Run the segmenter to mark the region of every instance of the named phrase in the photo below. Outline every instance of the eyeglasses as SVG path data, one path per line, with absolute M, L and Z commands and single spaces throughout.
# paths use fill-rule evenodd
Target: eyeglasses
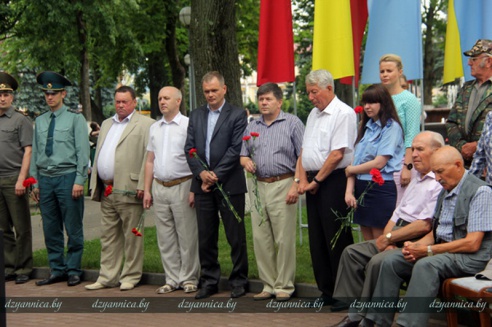
M 484 56 L 470 57 L 469 56 L 468 61 L 470 61 L 474 63 L 475 62 L 480 59 L 489 58 L 490 58 L 489 56 L 485 55 Z

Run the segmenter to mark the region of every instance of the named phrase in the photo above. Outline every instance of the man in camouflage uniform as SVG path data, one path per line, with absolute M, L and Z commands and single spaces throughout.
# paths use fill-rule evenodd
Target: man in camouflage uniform
M 464 55 L 469 57 L 468 64 L 471 70 L 471 74 L 476 80 L 466 82 L 461 89 L 455 103 L 451 109 L 447 120 L 446 127 L 449 143 L 460 151 L 465 161 L 466 166 L 469 166 L 476 150 L 477 144 L 481 134 L 487 113 L 492 109 L 492 40 L 479 39 L 471 50 L 464 52 Z

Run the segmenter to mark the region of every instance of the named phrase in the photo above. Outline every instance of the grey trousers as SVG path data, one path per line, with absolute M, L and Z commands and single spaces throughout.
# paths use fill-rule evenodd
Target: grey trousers
M 379 276 L 372 297 L 372 301 L 392 301 L 396 304 L 399 300 L 400 285 L 405 281 L 409 281 L 405 298 L 406 308 L 400 313 L 396 322 L 405 327 L 416 326 L 414 327 L 426 326 L 430 312 L 430 304 L 438 294 L 441 283 L 445 278 L 460 277 L 471 275 L 485 268 L 486 262 L 466 260 L 461 259 L 467 254 L 459 254 L 447 253 L 419 259 L 416 263 L 406 262 L 401 252 L 390 253 L 385 257 L 381 265 Z M 369 309 L 365 317 L 371 320 L 380 326 L 391 326 L 394 318 L 395 310 L 386 309 L 378 311 L 374 309 Z M 467 266 L 459 264 L 467 261 Z
M 361 299 L 366 301 L 370 299 L 373 293 L 378 277 L 382 260 L 389 254 L 395 252 L 401 252 L 401 249 L 390 250 L 381 252 L 376 248 L 375 240 L 371 240 L 365 242 L 354 244 L 347 247 L 343 251 L 338 269 L 334 293 L 334 298 L 344 302 L 351 302 Z M 349 318 L 353 321 L 362 320 L 364 312 L 360 311 L 353 307 L 349 307 Z

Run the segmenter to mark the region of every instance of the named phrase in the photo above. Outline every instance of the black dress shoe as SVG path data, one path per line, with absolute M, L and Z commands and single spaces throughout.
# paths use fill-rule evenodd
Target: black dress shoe
M 80 276 L 76 275 L 70 275 L 68 278 L 67 285 L 70 286 L 75 286 L 81 283 L 81 281 Z
M 246 291 L 244 287 L 242 286 L 237 286 L 233 288 L 231 292 L 231 298 L 238 298 L 245 295 L 246 293 Z
M 8 281 L 13 281 L 15 280 L 17 275 L 15 274 L 8 274 L 6 276 L 5 274 L 5 279 L 6 283 Z
M 206 288 L 201 288 L 197 293 L 195 296 L 195 299 L 202 299 L 207 298 L 217 293 L 217 291 L 216 289 Z
M 58 275 L 60 276 L 54 275 L 50 275 L 47 279 L 41 280 L 36 282 L 36 285 L 39 286 L 49 285 L 51 284 L 60 282 L 68 280 L 66 275 Z
M 15 284 L 22 284 L 28 282 L 30 279 L 28 275 L 23 274 L 19 274 L 15 279 Z
M 346 310 L 349 308 L 349 304 L 346 303 L 341 301 L 335 300 L 334 299 L 334 303 L 331 305 L 331 309 L 330 307 L 331 312 L 337 312 L 341 311 Z
M 349 317 L 347 315 L 344 319 L 337 324 L 330 326 L 333 327 L 356 327 L 359 325 L 360 321 L 351 321 Z

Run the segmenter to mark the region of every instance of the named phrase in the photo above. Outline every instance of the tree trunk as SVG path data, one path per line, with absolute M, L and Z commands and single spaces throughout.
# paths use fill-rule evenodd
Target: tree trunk
M 82 47 L 80 53 L 81 68 L 80 73 L 80 101 L 82 105 L 83 113 L 87 121 L 90 122 L 92 119 L 92 115 L 90 93 L 89 65 L 88 53 L 87 48 L 87 36 L 86 25 L 83 16 L 83 12 L 79 10 L 77 13 L 77 28 L 79 40 L 79 43 Z
M 166 36 L 165 46 L 168 59 L 171 70 L 173 86 L 181 90 L 183 97 L 180 108 L 182 114 L 186 115 L 186 105 L 185 88 L 184 81 L 186 72 L 184 67 L 182 66 L 178 56 L 178 52 L 176 44 L 176 25 L 177 15 L 170 15 L 167 22 L 166 27 Z
M 235 4 L 235 0 L 191 0 L 191 5 L 190 44 L 192 60 L 194 61 L 195 73 L 195 90 L 197 97 L 197 105 L 200 106 L 206 103 L 202 90 L 201 79 L 206 72 L 215 70 L 220 72 L 224 76 L 227 87 L 227 91 L 226 98 L 228 102 L 240 107 L 243 107 L 240 80 L 240 71 L 236 33 Z
M 161 48 L 161 51 L 151 53 L 147 55 L 148 62 L 149 82 L 148 86 L 150 91 L 150 103 L 151 117 L 155 119 L 161 115 L 158 102 L 158 94 L 160 90 L 163 86 L 167 85 L 168 82 L 166 78 L 166 71 L 164 63 L 165 54 L 165 50 Z

